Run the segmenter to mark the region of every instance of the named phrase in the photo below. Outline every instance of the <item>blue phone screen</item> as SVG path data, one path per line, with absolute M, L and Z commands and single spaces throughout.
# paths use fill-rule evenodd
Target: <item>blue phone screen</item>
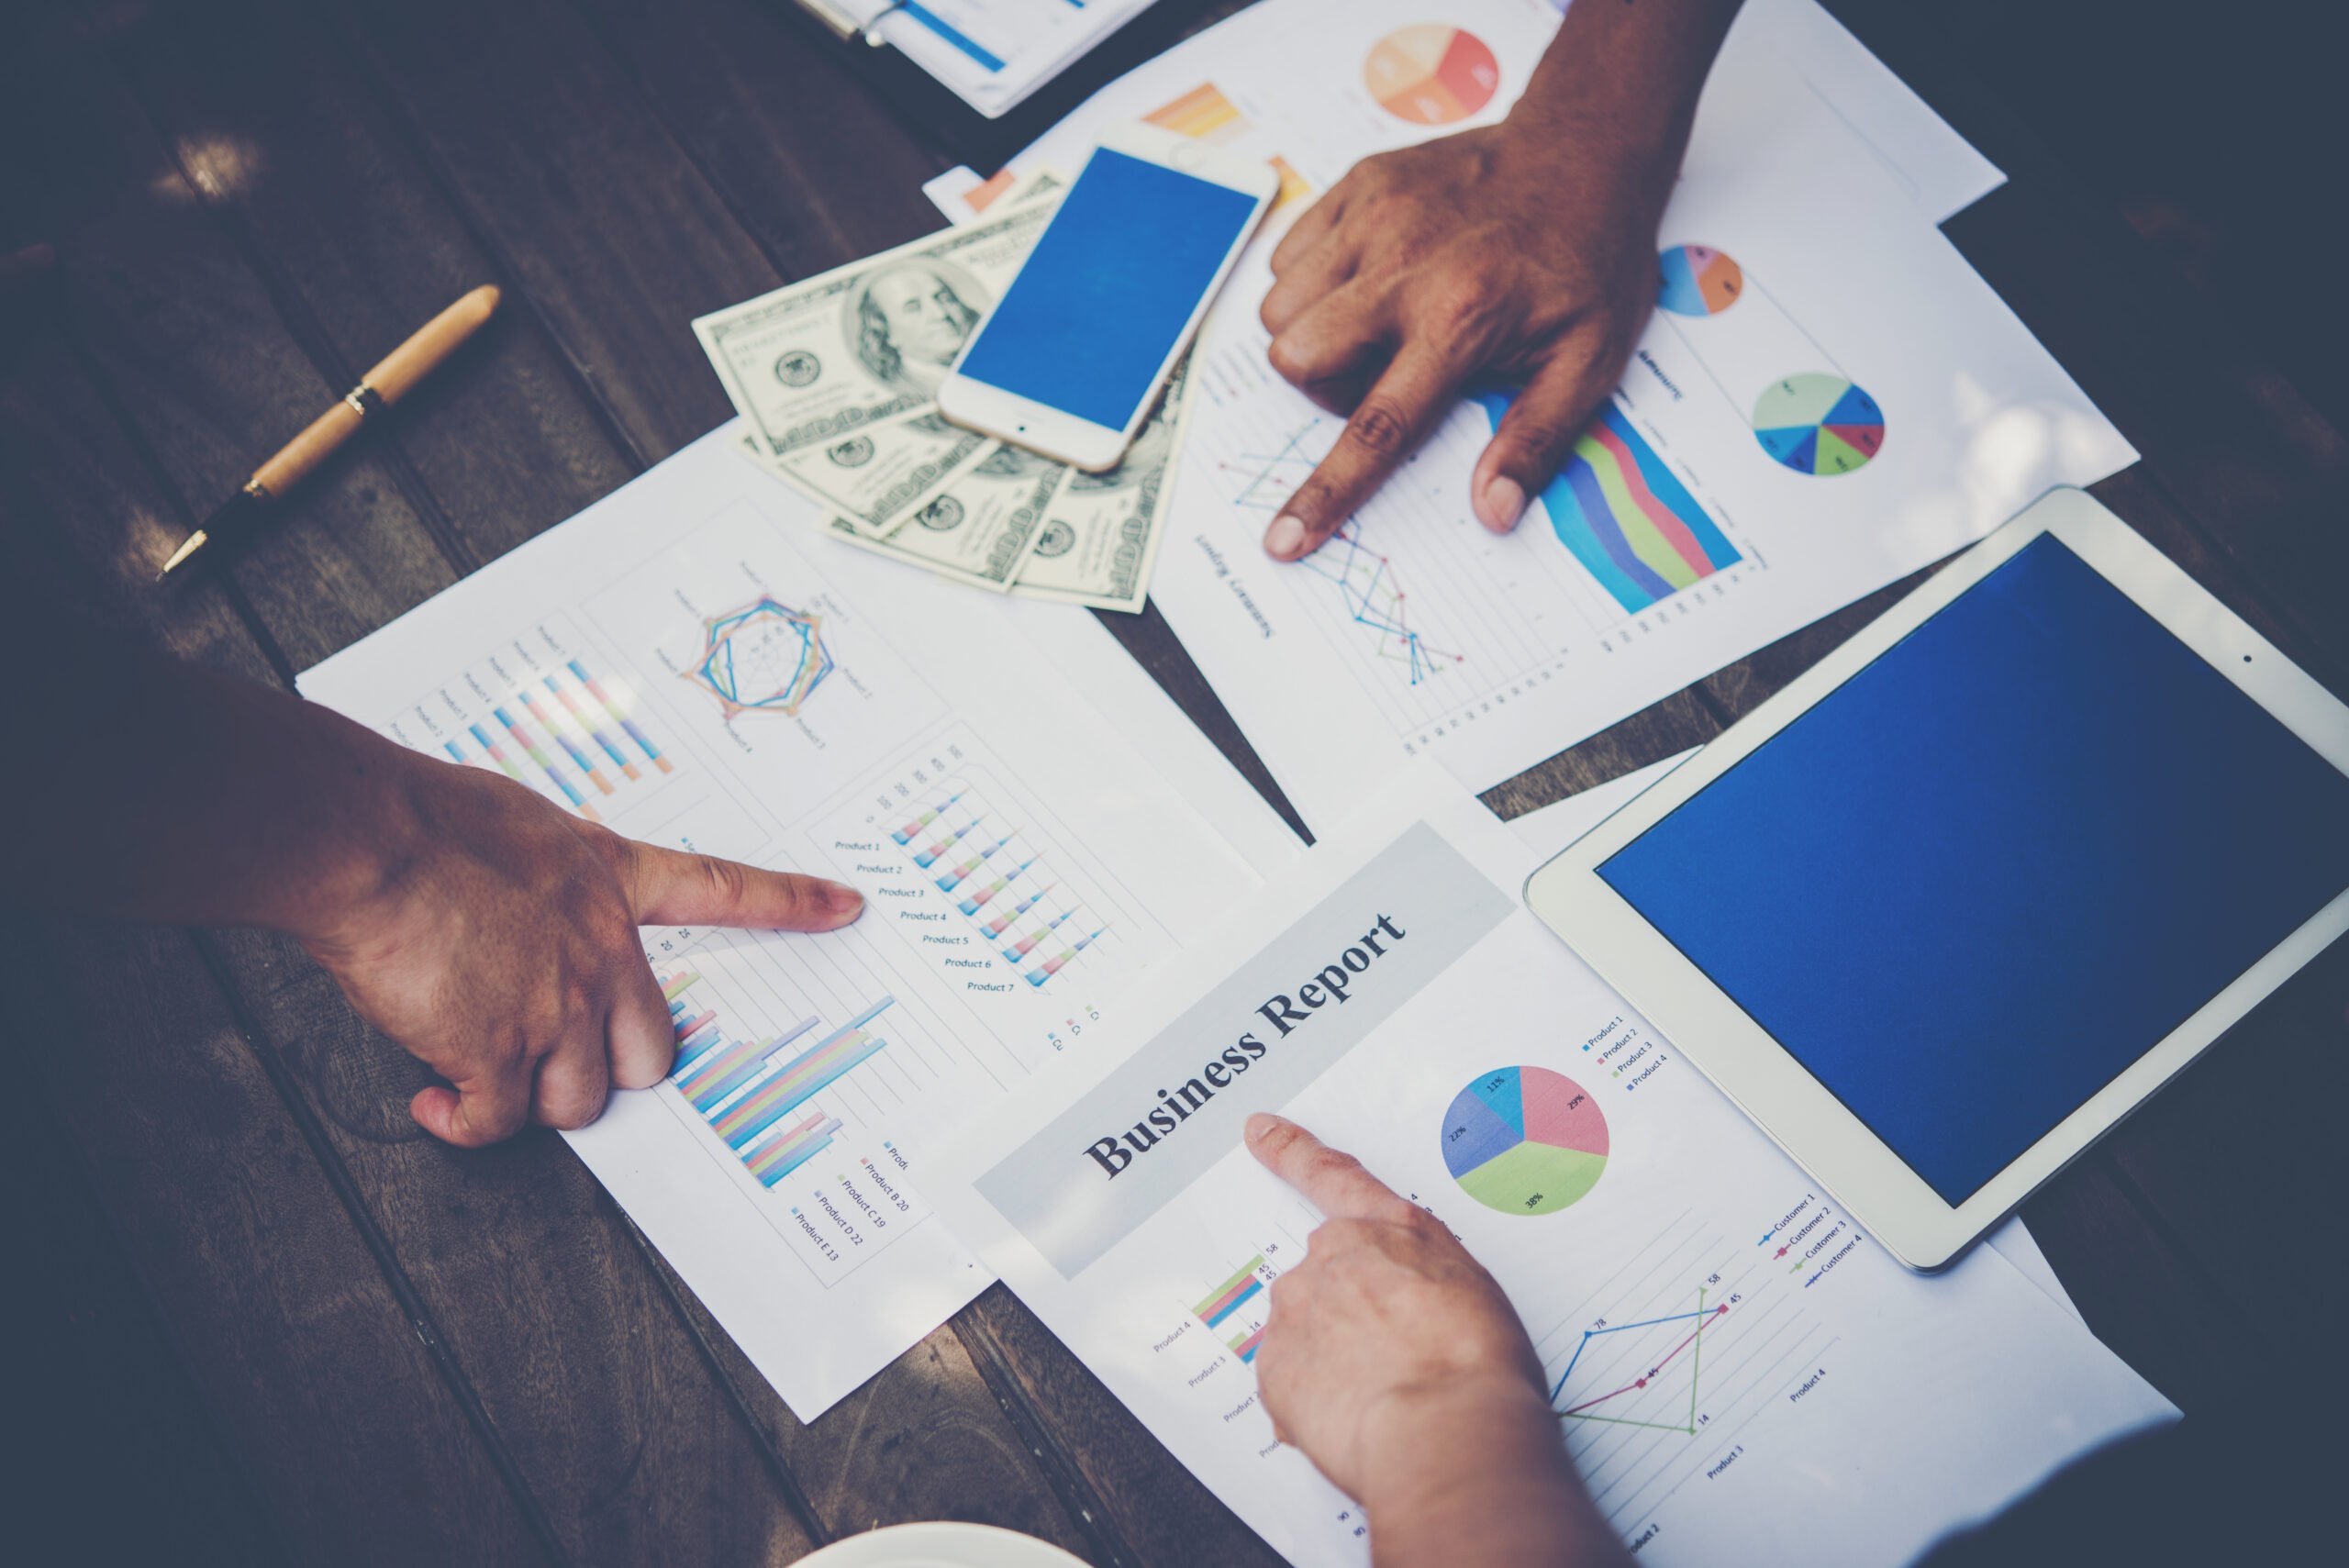
M 1602 865 L 1599 873 L 1954 1207 L 1961 1202 L 2349 885 L 2349 780 L 2053 536 L 2040 537 Z
M 1152 388 L 1154 377 L 1253 210 L 1253 197 L 1228 187 L 1103 148 L 1094 154 L 962 363 L 962 374 L 1103 426 L 1122 429 Z

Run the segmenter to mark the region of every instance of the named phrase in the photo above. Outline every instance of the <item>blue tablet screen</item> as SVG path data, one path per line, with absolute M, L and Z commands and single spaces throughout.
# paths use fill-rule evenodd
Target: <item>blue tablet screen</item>
M 1953 1206 L 1960 1203 L 2349 884 L 2349 781 L 2053 537 L 2042 536 L 1600 867 L 1600 874 Z

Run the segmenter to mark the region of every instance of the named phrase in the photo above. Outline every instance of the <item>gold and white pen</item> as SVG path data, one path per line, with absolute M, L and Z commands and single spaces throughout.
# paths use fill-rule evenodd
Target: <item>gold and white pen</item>
M 501 295 L 496 285 L 484 285 L 471 291 L 439 314 L 366 373 L 360 384 L 262 464 L 237 495 L 213 512 L 172 554 L 156 576 L 159 583 L 180 569 L 208 543 L 250 533 L 270 508 L 371 418 L 395 404 L 468 339 L 495 312 Z

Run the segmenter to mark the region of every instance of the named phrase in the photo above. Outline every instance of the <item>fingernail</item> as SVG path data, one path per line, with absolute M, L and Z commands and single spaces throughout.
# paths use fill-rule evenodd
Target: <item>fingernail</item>
M 1497 531 L 1507 532 L 1514 528 L 1522 517 L 1527 506 L 1527 497 L 1523 488 L 1516 480 L 1500 474 L 1489 482 L 1484 488 L 1482 508 L 1483 519 L 1488 527 Z
M 827 909 L 844 924 L 860 915 L 864 904 L 864 897 L 857 889 L 843 884 L 828 880 L 822 883 L 822 895 Z
M 1246 1141 L 1252 1145 L 1260 1142 L 1276 1128 L 1278 1118 L 1268 1113 L 1257 1112 L 1251 1115 L 1245 1122 L 1243 1131 Z
M 1264 541 L 1266 551 L 1276 558 L 1286 560 L 1293 559 L 1302 552 L 1306 539 L 1306 528 L 1297 517 L 1284 513 L 1276 517 L 1268 529 Z

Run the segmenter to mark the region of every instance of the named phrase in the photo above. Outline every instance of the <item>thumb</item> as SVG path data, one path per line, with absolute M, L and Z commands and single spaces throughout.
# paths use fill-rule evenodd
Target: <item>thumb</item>
M 846 884 L 796 873 L 772 872 L 707 855 L 674 851 L 625 840 L 629 863 L 622 877 L 637 923 L 653 925 L 709 925 L 800 931 L 827 931 L 849 924 L 862 914 L 863 896 Z
M 1594 361 L 1570 351 L 1553 358 L 1542 367 L 1511 403 L 1475 466 L 1471 484 L 1472 503 L 1481 523 L 1495 533 L 1513 530 L 1532 497 L 1539 495 L 1557 474 L 1609 387 Z

